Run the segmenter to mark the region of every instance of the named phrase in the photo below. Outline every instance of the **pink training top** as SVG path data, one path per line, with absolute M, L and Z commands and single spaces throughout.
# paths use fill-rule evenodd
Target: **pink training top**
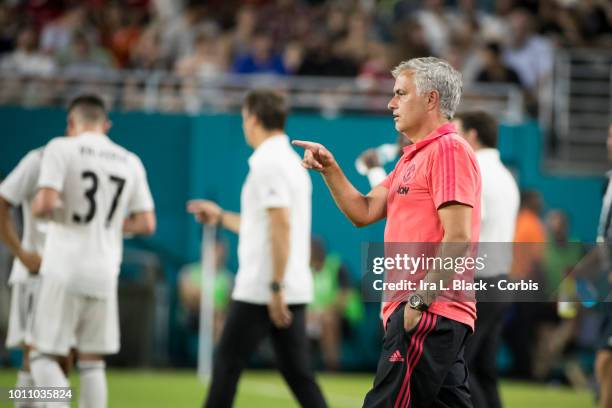
M 472 225 L 471 238 L 472 242 L 478 242 L 480 229 L 481 181 L 480 171 L 474 152 L 467 142 L 457 134 L 453 124 L 446 123 L 429 134 L 422 140 L 403 149 L 403 154 L 393 170 L 381 184 L 389 190 L 387 201 L 387 219 L 384 239 L 386 243 L 394 242 L 409 243 L 437 243 L 442 241 L 444 233 L 437 211 L 444 203 L 457 202 L 472 207 Z M 444 300 L 436 300 L 430 306 L 428 311 L 468 325 L 473 331 L 476 315 L 475 302 L 464 302 Z M 396 301 L 383 303 L 383 320 L 385 327 L 390 316 L 400 303 Z

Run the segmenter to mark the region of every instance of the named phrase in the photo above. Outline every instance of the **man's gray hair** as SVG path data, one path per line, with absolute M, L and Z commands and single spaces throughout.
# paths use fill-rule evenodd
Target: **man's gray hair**
M 447 61 L 433 57 L 425 57 L 421 58 L 415 58 L 402 62 L 391 71 L 395 79 L 405 71 L 412 71 L 416 90 L 419 95 L 435 90 L 439 93 L 439 110 L 448 120 L 452 119 L 460 100 L 463 86 L 461 73 L 456 70 Z

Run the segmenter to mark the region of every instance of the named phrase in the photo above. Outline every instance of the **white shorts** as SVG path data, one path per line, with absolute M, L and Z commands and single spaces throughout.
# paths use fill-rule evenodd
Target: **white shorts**
M 26 339 L 29 338 L 29 331 L 31 327 L 31 321 L 35 305 L 39 283 L 38 277 L 30 277 L 22 282 L 17 282 L 11 285 L 11 298 L 9 316 L 8 331 L 6 341 L 6 348 L 13 348 L 22 347 L 27 343 Z
M 69 291 L 62 283 L 42 277 L 40 285 L 39 296 L 33 316 L 30 344 L 35 347 L 38 351 L 49 354 L 67 356 L 73 347 L 81 353 L 102 354 L 113 354 L 119 352 L 120 344 L 117 291 L 105 298 L 97 298 Z

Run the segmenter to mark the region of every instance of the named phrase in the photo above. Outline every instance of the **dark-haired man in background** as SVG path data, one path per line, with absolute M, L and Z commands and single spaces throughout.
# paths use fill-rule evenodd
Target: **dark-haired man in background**
M 482 250 L 488 252 L 487 268 L 476 272 L 476 280 L 485 282 L 487 288 L 508 275 L 512 260 L 512 248 L 510 244 L 513 240 L 519 203 L 519 190 L 513 176 L 501 161 L 497 146 L 498 126 L 496 120 L 484 111 L 470 111 L 456 114 L 453 120 L 458 132 L 474 149 L 481 172 L 482 181 L 480 242 L 485 243 Z M 477 317 L 474 334 L 467 342 L 465 355 L 470 374 L 469 380 L 472 400 L 475 408 L 500 408 L 501 404 L 498 389 L 496 358 L 502 329 L 503 317 L 507 304 L 499 291 L 490 288 L 487 292 L 477 292 Z
M 277 357 L 277 363 L 282 374 L 301 406 L 311 408 L 325 407 L 326 404 L 311 367 L 306 332 L 305 306 L 313 299 L 313 278 L 309 267 L 310 253 L 311 206 L 312 187 L 310 177 L 301 165 L 301 159 L 291 146 L 284 130 L 287 110 L 284 98 L 274 92 L 261 90 L 247 94 L 242 110 L 243 130 L 247 143 L 255 150 L 249 159 L 249 172 L 242 188 L 240 213 L 225 211 L 214 202 L 206 200 L 193 200 L 188 203 L 188 211 L 194 214 L 199 221 L 209 224 L 219 224 L 225 228 L 239 234 L 238 254 L 239 266 L 228 314 L 215 357 L 212 379 L 205 406 L 212 408 L 232 407 L 239 378 L 251 355 L 263 339 L 269 335 Z

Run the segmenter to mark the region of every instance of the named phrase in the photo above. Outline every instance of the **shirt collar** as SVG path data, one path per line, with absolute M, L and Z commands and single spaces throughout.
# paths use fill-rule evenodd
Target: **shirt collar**
M 90 131 L 86 131 L 86 132 L 81 133 L 76 137 L 83 137 L 83 136 L 87 137 L 96 136 L 100 136 L 107 137 L 107 135 L 100 133 Z
M 447 122 L 436 129 L 430 133 L 423 139 L 417 142 L 407 146 L 403 147 L 403 152 L 406 157 L 417 152 L 419 150 L 426 146 L 440 137 L 444 135 L 454 133 L 458 133 L 455 126 L 452 122 Z
M 266 155 L 281 146 L 285 145 L 289 145 L 289 137 L 285 134 L 278 134 L 267 138 L 257 147 L 251 155 L 248 160 L 249 165 L 252 165 L 253 161 L 257 157 L 262 155 Z

